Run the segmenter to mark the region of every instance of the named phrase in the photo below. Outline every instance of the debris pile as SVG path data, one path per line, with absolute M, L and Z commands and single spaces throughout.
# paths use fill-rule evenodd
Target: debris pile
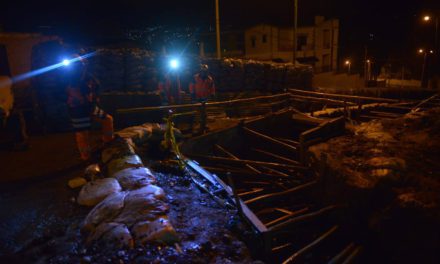
M 379 242 L 377 246 L 386 251 L 398 262 L 405 261 L 437 262 L 440 260 L 437 253 L 440 248 L 438 221 L 440 221 L 440 169 L 440 108 L 434 108 L 424 112 L 410 113 L 400 118 L 385 120 L 376 120 L 356 126 L 352 126 L 350 134 L 309 148 L 314 160 L 323 162 L 322 154 L 327 157 L 326 163 L 329 168 L 326 197 L 325 199 L 350 201 L 353 209 L 360 215 L 365 216 L 368 220 L 368 227 Z

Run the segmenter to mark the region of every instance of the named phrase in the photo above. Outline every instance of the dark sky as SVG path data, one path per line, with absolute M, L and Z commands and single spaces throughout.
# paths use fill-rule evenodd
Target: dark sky
M 6 31 L 26 31 L 38 29 L 38 26 L 49 26 L 55 29 L 58 34 L 74 35 L 94 28 L 105 29 L 110 31 L 161 25 L 176 26 L 193 26 L 206 28 L 214 24 L 214 0 L 182 0 L 178 1 L 164 0 L 91 1 L 45 0 L 29 1 L 16 0 L 6 1 L 6 8 L 2 5 L 0 17 L 0 24 Z M 408 50 L 424 42 L 423 38 L 418 39 L 419 33 L 430 29 L 420 23 L 420 15 L 426 10 L 440 9 L 440 0 L 299 0 L 300 24 L 312 20 L 314 15 L 318 14 L 339 18 L 341 22 L 341 33 L 340 46 L 344 56 L 348 56 L 353 52 L 359 52 L 364 42 L 369 44 L 374 49 L 376 45 L 379 53 L 399 52 L 401 57 L 403 50 Z M 293 0 L 220 0 L 221 6 L 221 22 L 224 28 L 228 25 L 234 28 L 242 28 L 263 22 L 281 25 L 291 25 L 293 14 Z

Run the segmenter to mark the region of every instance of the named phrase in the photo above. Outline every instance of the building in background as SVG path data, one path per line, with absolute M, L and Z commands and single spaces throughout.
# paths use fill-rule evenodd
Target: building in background
M 296 57 L 298 62 L 314 66 L 316 72 L 325 72 L 337 70 L 338 64 L 338 51 L 339 23 L 339 19 L 330 19 L 326 20 L 323 16 L 316 16 L 313 26 L 299 27 L 297 31 L 297 46 Z M 261 24 L 245 30 L 245 57 L 249 59 L 282 61 L 287 62 L 293 60 L 293 28 L 287 28 Z

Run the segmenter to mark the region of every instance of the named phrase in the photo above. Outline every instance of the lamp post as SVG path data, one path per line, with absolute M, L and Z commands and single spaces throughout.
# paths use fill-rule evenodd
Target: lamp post
M 345 64 L 347 67 L 348 71 L 347 72 L 349 76 L 351 73 L 351 61 L 350 60 L 346 60 L 345 63 Z
M 427 78 L 425 78 L 427 65 L 427 59 L 429 54 L 433 54 L 435 52 L 432 50 L 428 50 L 420 49 L 419 48 L 418 53 L 424 56 L 423 59 L 422 69 L 421 78 L 421 88 L 427 88 Z
M 219 59 L 221 58 L 220 33 L 220 25 L 219 8 L 219 0 L 215 0 L 216 22 L 216 42 L 217 54 L 217 58 Z
M 438 34 L 439 24 L 439 17 L 437 16 L 433 17 L 429 15 L 425 15 L 423 18 L 424 21 L 428 23 L 433 20 L 434 20 L 435 30 L 435 32 L 434 50 L 437 54 L 438 51 L 438 44 L 439 38 Z
M 297 52 L 297 37 L 298 19 L 298 0 L 294 0 L 294 18 L 293 37 L 293 64 L 296 64 Z

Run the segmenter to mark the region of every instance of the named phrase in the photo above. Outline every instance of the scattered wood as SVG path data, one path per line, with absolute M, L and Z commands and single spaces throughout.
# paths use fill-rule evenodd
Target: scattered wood
M 281 263 L 285 264 L 294 262 L 297 258 L 301 256 L 305 253 L 312 249 L 319 244 L 324 240 L 333 234 L 338 228 L 338 226 L 333 226 L 333 227 L 320 236 L 315 240 L 292 255 L 284 261 Z
M 228 156 L 236 160 L 238 160 L 240 159 L 222 147 L 220 145 L 216 144 L 215 147 L 222 152 Z M 246 167 L 251 170 L 259 174 L 262 172 L 260 171 L 254 167 L 249 165 L 250 164 L 245 164 Z
M 250 160 L 235 160 L 237 159 L 218 157 L 212 156 L 198 155 L 194 154 L 190 156 L 196 159 L 201 159 L 210 161 L 215 162 L 229 164 L 242 165 L 246 164 L 258 166 L 263 166 L 279 168 L 290 169 L 300 171 L 306 171 L 307 169 L 306 167 L 297 165 L 290 165 L 271 162 L 267 162 Z
M 265 224 L 268 228 L 269 227 L 275 224 L 288 219 L 296 216 L 300 214 L 304 213 L 310 209 L 306 207 L 307 208 L 304 208 L 294 212 L 291 212 L 287 214 L 286 215 L 269 222 Z
M 250 199 L 245 201 L 245 204 L 249 205 L 250 204 L 258 201 L 267 200 L 267 199 L 281 196 L 285 196 L 285 195 L 300 191 L 310 187 L 316 184 L 317 182 L 318 181 L 314 181 L 298 186 L 295 187 L 285 191 L 268 194 L 267 194 Z
M 290 150 L 296 153 L 297 149 L 296 147 L 292 146 L 281 141 L 277 140 L 274 138 L 263 134 L 256 131 L 250 129 L 246 127 L 243 127 L 243 130 L 248 133 L 257 137 L 265 140 L 274 144 L 281 146 Z
M 337 208 L 341 208 L 341 205 L 332 205 L 325 207 L 317 211 L 313 212 L 293 218 L 284 222 L 278 224 L 270 228 L 271 231 L 276 232 L 285 230 L 286 227 L 296 223 L 307 221 L 323 215 Z
M 285 162 L 296 165 L 300 165 L 300 163 L 299 162 L 285 157 L 271 152 L 262 150 L 260 149 L 252 148 L 253 151 L 260 153 L 265 155 L 279 160 Z

